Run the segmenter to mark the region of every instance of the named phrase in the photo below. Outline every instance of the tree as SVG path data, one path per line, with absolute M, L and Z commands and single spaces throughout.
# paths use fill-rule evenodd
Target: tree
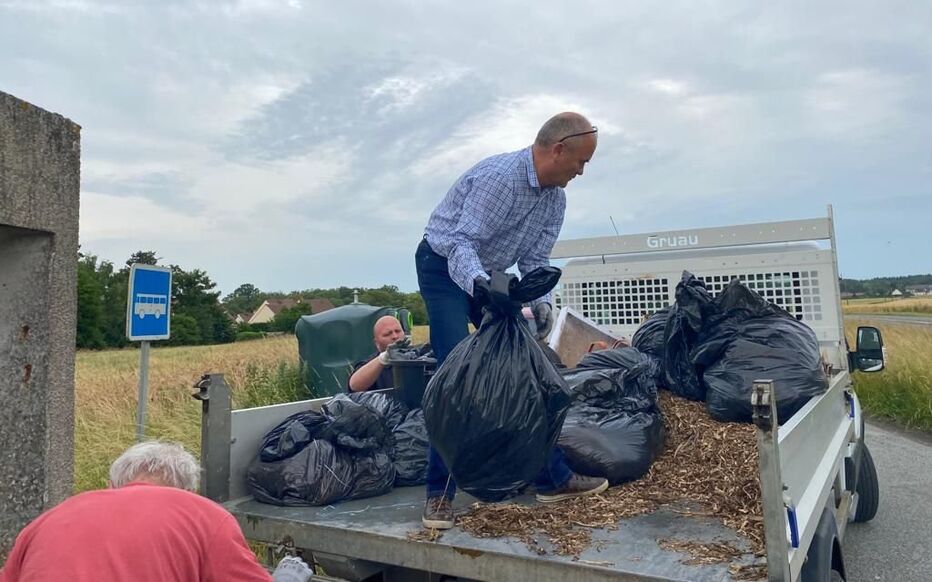
M 236 288 L 234 291 L 223 298 L 222 302 L 228 313 L 234 316 L 241 313 L 251 313 L 255 311 L 264 300 L 262 292 L 255 286 L 249 283 L 245 283 Z
M 217 286 L 201 269 L 186 271 L 176 265 L 171 265 L 173 280 L 172 304 L 173 316 L 181 314 L 191 317 L 198 323 L 200 343 L 224 343 L 233 341 L 235 337 L 232 322 L 220 305 L 218 299 L 220 293 L 212 290 Z
M 311 314 L 312 310 L 310 304 L 306 303 L 300 303 L 294 307 L 288 309 L 284 309 L 277 314 L 269 324 L 269 330 L 293 333 L 296 325 L 301 316 Z
M 98 278 L 97 267 L 97 257 L 93 255 L 79 255 L 79 260 L 77 268 L 77 322 L 76 345 L 79 348 L 99 349 L 105 347 L 104 335 L 102 330 L 103 316 L 103 286 Z
M 156 256 L 157 253 L 153 251 L 141 251 L 141 250 L 133 253 L 126 262 L 126 268 L 130 267 L 133 263 L 138 263 L 150 265 L 156 265 L 161 258 Z
M 170 337 L 167 341 L 167 345 L 193 345 L 202 343 L 202 339 L 198 322 L 195 318 L 188 315 L 175 313 L 171 316 L 170 331 Z

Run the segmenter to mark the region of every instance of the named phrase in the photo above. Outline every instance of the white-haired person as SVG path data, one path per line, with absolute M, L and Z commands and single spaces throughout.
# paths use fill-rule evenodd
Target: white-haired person
M 258 562 L 233 516 L 218 504 L 197 494 L 200 469 L 197 460 L 179 444 L 162 441 L 149 441 L 133 445 L 112 463 L 109 474 L 110 488 L 77 494 L 42 514 L 21 531 L 0 574 L 0 582 L 89 581 L 180 582 L 203 581 L 248 581 L 307 582 L 312 571 L 298 558 L 286 558 L 271 576 Z

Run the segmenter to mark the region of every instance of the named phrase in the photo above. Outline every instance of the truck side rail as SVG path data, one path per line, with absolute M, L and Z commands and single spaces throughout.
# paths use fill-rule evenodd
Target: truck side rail
M 846 393 L 851 379 L 846 371 L 834 376 L 826 393 L 812 399 L 782 426 L 777 427 L 775 390 L 780 390 L 769 379 L 754 382 L 752 398 L 760 459 L 760 474 L 769 576 L 770 582 L 787 582 L 798 579 L 823 512 L 830 502 L 840 537 L 843 533 L 852 499 L 845 487 L 843 465 L 850 444 L 855 438 L 855 418 Z M 830 500 L 833 490 L 838 494 Z

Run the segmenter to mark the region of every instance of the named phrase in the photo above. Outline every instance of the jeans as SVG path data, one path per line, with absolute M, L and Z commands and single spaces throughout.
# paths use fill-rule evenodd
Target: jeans
M 481 317 L 481 311 L 470 296 L 449 278 L 447 259 L 432 250 L 427 241 L 423 239 L 417 249 L 415 258 L 419 289 L 426 306 L 429 322 L 431 347 L 437 360 L 438 369 L 455 346 L 469 335 L 468 326 L 469 321 L 478 327 Z M 428 450 L 427 491 L 428 498 L 444 495 L 452 500 L 455 494 L 456 486 L 444 462 L 436 450 L 431 445 Z M 555 446 L 548 463 L 541 471 L 534 483 L 537 490 L 546 493 L 560 488 L 568 482 L 572 474 L 564 459 L 562 451 Z

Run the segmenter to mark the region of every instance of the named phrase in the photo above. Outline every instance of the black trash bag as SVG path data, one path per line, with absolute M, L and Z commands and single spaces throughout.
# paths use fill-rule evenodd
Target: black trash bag
M 328 418 L 329 423 L 323 426 L 319 433 L 319 438 L 323 438 L 345 448 L 365 451 L 372 450 L 381 450 L 386 453 L 392 450 L 394 444 L 390 429 L 385 418 L 366 405 L 355 402 L 347 394 L 340 394 L 335 396 L 321 408 L 321 412 Z
M 656 379 L 659 387 L 665 387 L 666 377 L 662 366 L 665 353 L 665 343 L 664 339 L 667 320 L 669 316 L 670 308 L 666 307 L 650 315 L 639 327 L 633 336 L 631 342 L 632 346 L 656 361 Z
M 566 365 L 562 361 L 558 353 L 554 350 L 543 340 L 538 340 L 538 344 L 546 357 L 557 369 L 565 369 Z
M 619 347 L 619 348 L 600 350 L 585 354 L 577 365 L 577 369 L 605 368 L 612 369 L 622 369 L 626 370 L 645 363 L 650 362 L 649 357 L 636 348 L 630 347 Z
M 512 275 L 493 272 L 490 295 L 479 329 L 456 346 L 428 384 L 423 401 L 425 420 L 431 444 L 436 448 L 459 487 L 483 501 L 498 501 L 518 493 L 532 481 L 548 461 L 570 401 L 570 394 L 562 378 L 543 352 L 520 314 L 521 303 L 543 295 L 555 285 L 561 273 L 558 268 L 535 269 L 518 283 Z
M 828 388 L 828 381 L 823 369 L 819 343 L 814 331 L 781 308 L 767 301 L 735 279 L 715 300 L 716 315 L 709 320 L 692 355 L 693 362 L 703 369 L 703 382 L 706 388 L 706 405 L 711 417 L 721 421 L 751 422 L 752 418 L 750 399 L 753 381 L 759 379 L 773 379 L 776 398 L 778 422 L 785 422 L 813 397 L 823 393 Z
M 690 358 L 690 354 L 697 341 L 704 324 L 712 309 L 712 299 L 703 282 L 684 270 L 681 282 L 677 285 L 675 294 L 676 302 L 671 308 L 665 325 L 664 336 L 665 349 L 662 365 L 665 376 L 664 386 L 678 396 L 700 401 L 705 399 L 705 388 L 701 381 L 701 369 L 697 369 Z
M 308 411 L 295 414 L 287 418 L 266 435 L 260 449 L 260 460 L 268 462 L 286 459 L 303 450 L 307 445 L 328 421 L 324 415 L 314 411 Z
M 394 440 L 383 419 L 364 405 L 358 404 L 345 395 L 338 395 L 322 408 L 321 413 L 307 412 L 291 416 L 268 433 L 259 454 L 247 470 L 247 485 L 257 500 L 278 505 L 324 505 L 343 500 L 382 495 L 390 490 L 396 477 L 392 456 L 394 452 Z
M 663 448 L 665 435 L 662 417 L 656 402 L 655 365 L 648 356 L 642 356 L 644 360 L 631 368 L 566 370 L 564 375 L 576 398 L 568 411 L 558 443 L 571 469 L 577 473 L 606 478 L 614 485 L 637 479 L 644 475 Z
M 396 475 L 395 480 L 395 487 L 418 485 L 426 483 L 428 437 L 422 408 L 411 410 L 405 419 L 393 432 L 395 444 L 394 462 Z
M 389 430 L 393 430 L 404 421 L 409 412 L 409 408 L 404 402 L 397 398 L 381 392 L 367 392 L 355 392 L 348 394 L 349 398 L 355 402 L 363 405 L 375 412 L 383 418 Z
M 315 439 L 301 450 L 287 459 L 271 462 L 253 461 L 247 472 L 247 481 L 250 491 L 259 502 L 288 506 L 323 505 L 351 497 L 356 471 L 352 453 L 342 450 L 324 439 Z
M 636 348 L 646 354 L 658 358 L 663 358 L 665 351 L 665 345 L 664 337 L 666 324 L 670 311 L 670 307 L 665 307 L 650 315 L 639 327 L 633 336 L 631 341 L 632 347 Z

